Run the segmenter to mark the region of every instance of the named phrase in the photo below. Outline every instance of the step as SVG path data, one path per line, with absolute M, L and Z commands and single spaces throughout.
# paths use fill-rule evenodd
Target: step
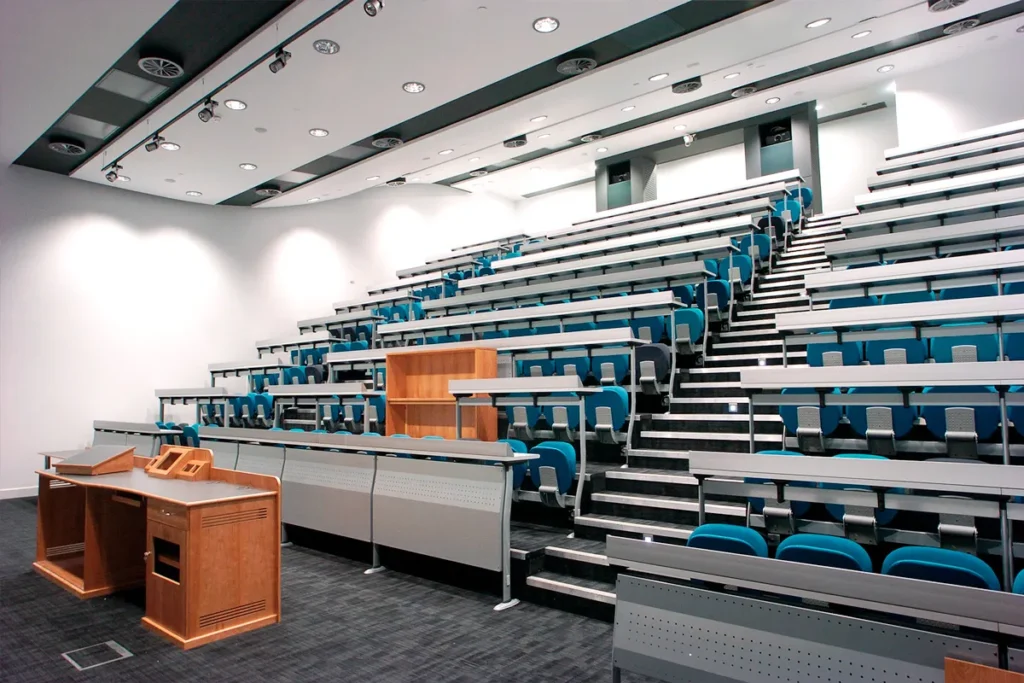
M 761 341 L 779 341 L 780 338 L 774 326 L 774 319 L 765 322 L 770 322 L 771 326 L 764 329 L 749 329 L 743 328 L 734 331 L 724 332 L 719 335 L 721 340 L 744 340 L 743 344 L 749 344 Z M 734 343 L 730 341 L 726 343 Z
M 665 449 L 656 449 L 630 448 L 627 452 L 627 459 L 644 458 L 663 461 L 688 461 L 688 451 Z M 627 471 L 630 467 L 623 467 L 618 471 Z M 613 471 L 609 469 L 609 473 Z
M 654 421 L 683 422 L 741 422 L 745 424 L 749 423 L 749 413 L 664 413 L 651 416 Z M 754 413 L 755 422 L 776 423 L 781 423 L 783 418 L 778 414 L 764 414 Z
M 682 498 L 671 496 L 614 492 L 601 492 L 591 494 L 591 502 L 651 508 L 694 513 L 699 512 L 699 502 L 694 499 Z M 746 517 L 746 506 L 716 502 L 706 502 L 704 511 L 708 514 L 733 517 Z
M 545 549 L 545 555 L 569 561 L 578 562 L 602 566 L 609 566 L 606 554 L 556 546 L 547 546 Z
M 775 282 L 773 281 L 784 281 L 788 280 L 795 281 L 801 281 L 804 275 L 797 273 L 781 273 L 772 271 L 773 272 L 760 276 L 759 280 Z
M 716 389 L 742 389 L 741 385 L 739 381 L 713 381 L 711 382 L 680 382 L 676 387 L 680 390 L 693 390 Z M 678 373 L 683 369 L 677 369 Z
M 607 479 L 644 482 L 686 486 L 694 486 L 698 484 L 697 479 L 691 475 L 671 470 L 660 470 L 630 467 L 610 471 L 605 475 Z
M 670 399 L 672 404 L 691 404 L 695 402 L 730 404 L 749 404 L 749 399 L 745 396 L 702 396 L 698 397 L 678 397 Z
M 754 306 L 746 305 L 741 309 L 736 311 L 737 317 L 746 317 L 770 315 L 772 317 L 778 313 L 787 312 L 805 312 L 811 310 L 808 304 L 808 300 L 804 299 L 802 300 L 793 300 L 799 302 L 795 305 L 779 305 L 768 308 L 758 309 Z
M 782 336 L 776 334 L 776 338 L 767 340 L 755 341 L 726 342 L 720 341 L 715 341 L 711 348 L 712 352 L 716 352 L 720 350 L 762 348 L 764 347 L 777 348 L 781 351 L 782 343 Z M 767 332 L 774 332 L 772 329 Z
M 806 243 L 794 245 L 787 248 L 782 254 L 783 256 L 790 255 L 809 255 L 815 253 L 823 253 L 825 245 L 819 242 L 806 242 Z
M 743 305 L 744 310 L 758 306 L 770 307 L 764 305 L 773 304 L 793 304 L 801 302 L 806 306 L 808 298 L 803 287 L 798 289 L 794 289 L 790 292 L 786 292 L 764 291 L 763 295 L 762 293 L 755 294 L 747 301 Z
M 547 571 L 542 572 L 527 577 L 526 582 L 529 586 L 606 604 L 614 605 L 616 600 L 614 591 L 615 585 L 610 583 L 570 576 Z
M 776 272 L 791 273 L 799 273 L 803 274 L 823 270 L 829 270 L 829 265 L 827 261 L 824 261 L 819 263 L 799 264 L 778 267 Z
M 662 522 L 651 522 L 610 515 L 603 515 L 591 513 L 577 517 L 575 521 L 575 525 L 599 529 L 609 532 L 616 532 L 636 534 L 647 537 L 675 539 L 684 541 L 689 538 L 695 526 Z
M 787 291 L 800 291 L 804 289 L 804 283 L 803 276 L 800 275 L 788 280 L 782 280 L 760 281 L 757 284 L 757 289 L 754 295 L 755 299 L 760 292 L 775 294 Z
M 765 328 L 757 331 L 771 330 L 775 330 L 774 318 L 764 320 L 737 320 L 733 321 L 729 324 L 730 330 L 717 333 L 721 336 L 732 335 L 739 327 L 739 331 L 756 331 L 751 328 Z
M 709 441 L 749 442 L 749 433 L 733 433 L 666 431 L 641 431 L 640 438 L 655 439 Z M 755 442 L 778 444 L 783 444 L 783 434 L 763 434 L 757 433 Z
M 799 264 L 812 263 L 827 262 L 823 252 L 818 254 L 813 254 L 783 255 L 777 262 L 777 268 L 782 268 Z
M 784 356 L 781 349 L 776 352 L 765 352 L 741 354 L 717 355 L 708 355 L 705 359 L 705 363 L 743 360 L 747 360 L 756 362 L 762 360 L 782 360 Z M 806 350 L 790 350 L 784 355 L 788 360 L 800 359 L 806 359 L 807 354 Z

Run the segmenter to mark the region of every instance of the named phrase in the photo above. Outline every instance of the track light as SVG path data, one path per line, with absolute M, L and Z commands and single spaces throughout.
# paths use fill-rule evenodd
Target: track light
M 376 17 L 384 8 L 384 4 L 383 0 L 366 0 L 363 5 L 364 12 L 371 17 Z
M 214 119 L 215 115 L 215 108 L 218 104 L 217 102 L 211 99 L 207 99 L 203 106 L 198 113 L 198 117 L 203 123 L 207 123 Z
M 111 168 L 105 175 L 106 180 L 111 183 L 116 182 L 119 178 L 119 173 L 123 168 L 123 167 L 115 163 Z
M 690 147 L 696 139 L 696 134 L 687 133 L 682 136 L 682 139 L 685 147 Z
M 282 48 L 278 50 L 273 61 L 269 65 L 270 71 L 275 74 L 284 69 L 292 54 Z
M 158 135 L 154 135 L 150 141 L 145 144 L 145 150 L 148 152 L 153 152 L 157 150 L 164 141 L 164 138 Z

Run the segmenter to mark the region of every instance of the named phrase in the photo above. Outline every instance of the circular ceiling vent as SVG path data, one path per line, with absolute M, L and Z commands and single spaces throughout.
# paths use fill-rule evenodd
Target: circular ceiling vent
M 673 93 L 680 94 L 686 94 L 694 92 L 702 87 L 702 79 L 698 76 L 696 78 L 674 84 L 672 88 Z
M 756 86 L 750 85 L 735 89 L 731 94 L 732 97 L 735 98 L 743 97 L 757 92 Z
M 958 34 L 970 30 L 979 26 L 981 22 L 978 18 L 974 17 L 952 23 L 944 27 L 943 32 L 944 34 L 949 36 Z
M 507 148 L 517 148 L 522 147 L 527 145 L 527 138 L 525 135 L 521 135 L 504 141 L 503 146 Z
M 478 169 L 470 172 L 469 175 L 472 177 L 479 177 L 486 176 L 489 172 L 485 169 Z
M 163 79 L 174 79 L 184 75 L 183 67 L 177 63 L 165 57 L 153 56 L 141 58 L 138 62 L 139 69 L 152 76 Z
M 597 65 L 597 61 L 594 58 L 578 56 L 579 57 L 571 57 L 558 63 L 556 67 L 557 72 L 563 75 L 572 76 L 579 75 L 594 69 Z
M 934 12 L 945 11 L 959 7 L 965 4 L 969 0 L 928 0 L 928 10 Z
M 57 153 L 72 156 L 80 156 L 85 154 L 86 150 L 80 142 L 65 138 L 55 138 L 48 144 L 48 148 Z
M 383 149 L 388 149 L 398 147 L 402 145 L 404 141 L 399 137 L 392 133 L 386 133 L 373 137 L 372 146 Z
M 595 133 L 588 134 L 581 137 L 581 142 L 587 143 L 596 141 L 602 139 L 603 135 L 600 133 L 595 132 Z
M 407 181 L 405 177 L 400 177 L 387 181 L 386 180 L 386 185 L 390 187 L 397 187 L 405 185 Z
M 255 192 L 258 196 L 263 197 L 273 197 L 278 196 L 282 194 L 282 190 L 277 186 L 270 185 L 262 187 L 256 189 Z

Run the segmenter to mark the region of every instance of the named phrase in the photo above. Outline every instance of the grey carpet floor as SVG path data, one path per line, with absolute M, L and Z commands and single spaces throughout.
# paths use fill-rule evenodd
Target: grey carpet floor
M 0 681 L 7 683 L 46 681 L 144 681 L 148 683 L 196 681 L 239 682 L 286 681 L 478 683 L 482 681 L 551 682 L 569 683 L 610 680 L 611 624 L 526 603 L 505 612 L 493 612 L 494 597 L 389 571 L 365 577 L 365 564 L 295 546 L 284 549 L 282 565 L 283 619 L 281 624 L 184 652 L 142 628 L 143 607 L 138 593 L 82 601 L 31 571 L 35 541 L 35 501 L 23 499 L 0 502 Z M 116 641 L 135 656 L 79 673 L 60 654 L 109 640 Z

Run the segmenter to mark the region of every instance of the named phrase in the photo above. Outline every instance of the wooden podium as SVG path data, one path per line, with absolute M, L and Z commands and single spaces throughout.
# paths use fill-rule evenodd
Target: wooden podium
M 134 456 L 134 467 L 128 471 L 93 476 L 39 471 L 36 571 L 81 598 L 91 598 L 134 587 L 146 586 L 146 611 L 143 624 L 186 650 L 280 621 L 280 482 L 276 477 L 207 467 L 208 480 L 188 480 L 188 464 L 213 461 L 207 449 L 175 449 L 189 454 L 169 455 L 170 446 L 164 446 L 160 455 L 183 463 L 180 478 L 149 476 L 145 470 L 162 460 Z

